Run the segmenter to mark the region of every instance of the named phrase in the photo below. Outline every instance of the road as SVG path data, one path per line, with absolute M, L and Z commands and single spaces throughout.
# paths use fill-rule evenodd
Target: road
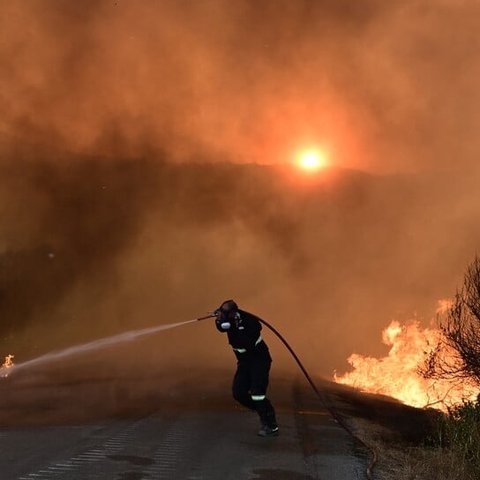
M 280 436 L 275 438 L 257 437 L 258 423 L 255 415 L 236 406 L 228 396 L 220 402 L 207 401 L 176 404 L 165 402 L 146 414 L 83 423 L 73 422 L 60 425 L 26 426 L 9 426 L 0 429 L 0 480 L 99 479 L 114 480 L 185 479 L 192 480 L 287 480 L 310 479 L 335 480 L 362 480 L 366 478 L 367 454 L 360 449 L 352 438 L 321 407 L 307 385 L 296 382 L 276 393 L 278 419 L 281 429 Z

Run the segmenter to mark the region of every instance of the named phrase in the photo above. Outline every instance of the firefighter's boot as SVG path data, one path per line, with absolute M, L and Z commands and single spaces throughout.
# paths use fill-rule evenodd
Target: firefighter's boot
M 258 433 L 259 436 L 266 437 L 278 436 L 279 432 L 279 429 L 276 421 L 275 412 L 272 406 L 267 399 L 267 406 L 266 410 L 261 413 L 260 417 L 262 425 Z

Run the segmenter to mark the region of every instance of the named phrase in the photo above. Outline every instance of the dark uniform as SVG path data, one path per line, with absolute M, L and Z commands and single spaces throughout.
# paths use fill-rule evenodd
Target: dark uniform
M 271 436 L 278 435 L 278 428 L 273 407 L 266 395 L 269 379 L 269 373 L 272 360 L 267 346 L 260 334 L 262 327 L 259 318 L 248 312 L 239 309 L 234 300 L 228 300 L 215 312 L 217 329 L 221 332 L 226 332 L 237 359 L 237 370 L 234 377 L 232 391 L 234 399 L 246 407 L 257 412 L 260 418 L 262 427 L 258 433 L 262 436 Z

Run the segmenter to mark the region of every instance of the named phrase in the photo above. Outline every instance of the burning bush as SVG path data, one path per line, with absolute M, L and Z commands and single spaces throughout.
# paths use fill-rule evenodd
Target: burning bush
M 348 384 L 368 392 L 386 394 L 398 399 L 410 405 L 421 407 L 432 406 L 448 412 L 450 407 L 460 406 L 476 399 L 480 388 L 480 258 L 476 257 L 467 269 L 462 287 L 456 294 L 453 301 L 440 301 L 440 308 L 436 311 L 440 318 L 438 328 L 421 328 L 417 321 L 405 326 L 393 321 L 383 332 L 383 342 L 391 347 L 387 357 L 377 359 L 354 354 L 347 360 L 354 367 L 354 371 L 341 376 L 334 375 L 337 382 Z
M 398 321 L 392 321 L 388 327 L 384 329 L 382 336 L 383 343 L 390 347 L 388 354 L 382 358 L 375 358 L 353 353 L 348 360 L 354 370 L 343 375 L 335 375 L 335 381 L 352 386 L 366 392 L 387 395 L 395 398 L 406 404 L 417 407 L 432 407 L 447 411 L 448 407 L 461 404 L 465 400 L 471 400 L 476 397 L 477 387 L 471 382 L 460 382 L 456 379 L 425 378 L 422 374 L 422 369 L 425 359 L 442 340 L 442 331 L 436 328 L 422 328 L 418 321 L 413 321 L 402 326 Z M 452 363 L 455 356 L 451 350 L 445 349 L 444 353 Z
M 472 382 L 480 388 L 480 259 L 477 255 L 473 262 L 468 266 L 462 287 L 456 294 L 453 302 L 440 322 L 441 335 L 435 347 L 429 354 L 422 371 L 425 378 L 463 382 Z

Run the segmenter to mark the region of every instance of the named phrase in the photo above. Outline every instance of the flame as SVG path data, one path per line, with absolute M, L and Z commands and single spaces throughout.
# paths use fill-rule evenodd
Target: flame
M 10 369 L 14 366 L 14 362 L 13 361 L 14 355 L 8 354 L 5 358 L 5 360 L 3 364 L 0 368 L 0 377 L 7 377 L 10 372 L 9 368 Z
M 446 411 L 452 406 L 460 404 L 466 400 L 476 400 L 479 388 L 461 378 L 461 381 L 425 379 L 418 371 L 423 364 L 428 353 L 434 348 L 441 336 L 441 331 L 436 328 L 422 328 L 417 320 L 402 325 L 397 321 L 392 321 L 382 332 L 383 343 L 391 347 L 388 353 L 384 358 L 375 358 L 353 353 L 348 359 L 349 364 L 353 367 L 353 371 L 340 375 L 334 374 L 334 380 L 338 383 L 349 385 L 368 393 L 383 394 L 397 399 L 408 405 L 419 407 L 431 407 Z M 440 309 L 449 305 L 440 301 Z M 447 354 L 453 358 L 453 353 Z

